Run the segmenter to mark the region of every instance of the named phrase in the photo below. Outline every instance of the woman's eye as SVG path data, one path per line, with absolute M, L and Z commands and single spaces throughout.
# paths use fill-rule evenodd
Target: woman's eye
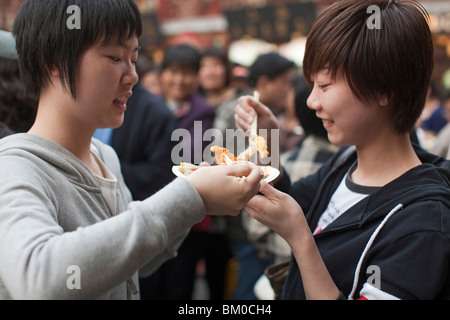
M 112 57 L 111 55 L 110 59 L 116 62 L 120 62 L 122 60 L 120 58 Z
M 324 89 L 329 86 L 329 84 L 325 84 L 323 85 L 319 85 L 317 86 L 321 89 Z

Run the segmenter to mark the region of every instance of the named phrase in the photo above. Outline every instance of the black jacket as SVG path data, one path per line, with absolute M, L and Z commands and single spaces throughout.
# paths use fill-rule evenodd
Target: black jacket
M 174 117 L 161 98 L 148 92 L 139 83 L 133 87 L 133 96 L 128 100 L 123 125 L 114 131 L 111 144 L 117 153 L 121 163 L 122 172 L 125 181 L 133 196 L 133 200 L 143 200 L 150 196 L 173 180 L 171 153 L 174 144 L 171 140 L 171 136 L 177 125 Z
M 364 199 L 345 212 L 327 227 L 315 236 L 316 243 L 323 259 L 335 283 L 344 296 L 358 300 L 361 288 L 368 279 L 369 266 L 378 266 L 381 275 L 380 290 L 402 299 L 450 299 L 450 162 L 426 152 L 419 148 L 415 149 L 423 164 L 409 171 Z M 305 212 L 311 231 L 315 228 L 331 197 L 347 171 L 356 160 L 356 152 L 352 152 L 340 165 L 335 165 L 336 159 L 342 159 L 340 151 L 315 174 L 298 181 L 290 188 L 290 193 L 299 203 Z M 296 261 L 292 257 L 287 279 L 283 289 L 282 299 L 305 299 L 301 278 Z

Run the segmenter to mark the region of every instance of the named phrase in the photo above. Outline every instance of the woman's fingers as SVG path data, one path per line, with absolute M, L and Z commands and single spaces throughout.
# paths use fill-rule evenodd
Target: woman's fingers
M 260 182 L 263 176 L 263 172 L 259 167 L 249 164 L 238 164 L 229 166 L 217 166 L 205 167 L 191 174 L 187 178 L 197 190 L 204 202 L 207 212 L 211 214 L 222 215 L 236 215 L 244 208 L 247 203 L 258 191 L 260 187 Z
M 256 114 L 255 110 L 247 104 L 247 100 L 243 99 L 245 98 L 240 98 L 238 102 L 238 104 L 235 109 L 235 115 L 236 127 L 245 131 L 249 129 L 250 129 L 251 125 Z
M 258 129 L 278 129 L 278 122 L 276 118 L 268 107 L 256 100 L 249 96 L 245 96 L 238 99 L 238 104 L 235 109 L 235 117 L 236 127 L 245 131 L 249 130 L 256 114 L 258 115 Z

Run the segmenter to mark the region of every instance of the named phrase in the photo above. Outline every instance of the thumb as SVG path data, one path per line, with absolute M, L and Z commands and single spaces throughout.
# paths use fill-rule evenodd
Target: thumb
M 278 198 L 278 196 L 281 192 L 275 188 L 267 182 L 265 180 L 261 180 L 259 192 L 261 193 L 268 198 L 268 199 L 273 200 Z

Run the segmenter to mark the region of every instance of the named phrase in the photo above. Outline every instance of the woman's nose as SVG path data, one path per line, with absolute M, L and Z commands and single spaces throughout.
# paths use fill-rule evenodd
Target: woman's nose
M 310 109 L 314 110 L 318 110 L 320 107 L 320 102 L 315 92 L 315 89 L 313 89 L 307 100 L 307 105 Z
M 125 76 L 124 74 L 123 80 L 125 85 L 129 85 L 133 86 L 136 85 L 139 79 L 139 77 L 137 73 L 135 65 L 131 63 L 127 70 Z

